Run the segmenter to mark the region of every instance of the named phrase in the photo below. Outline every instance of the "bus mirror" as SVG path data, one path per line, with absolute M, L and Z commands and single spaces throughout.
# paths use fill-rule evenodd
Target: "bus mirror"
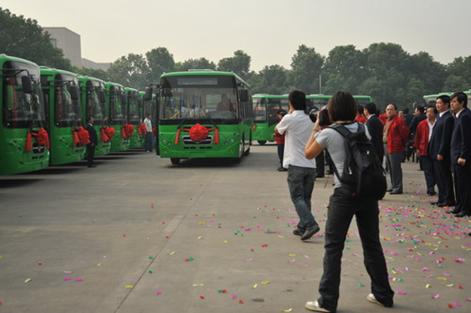
M 241 102 L 247 102 L 249 101 L 249 97 L 248 90 L 244 89 L 241 89 L 239 93 L 239 97 Z
M 31 78 L 27 76 L 23 76 L 21 77 L 22 83 L 22 88 L 24 93 L 27 94 L 32 94 L 33 92 L 33 88 Z
M 146 88 L 145 93 L 143 98 L 145 101 L 149 101 L 152 100 L 152 88 L 148 88 L 150 87 Z

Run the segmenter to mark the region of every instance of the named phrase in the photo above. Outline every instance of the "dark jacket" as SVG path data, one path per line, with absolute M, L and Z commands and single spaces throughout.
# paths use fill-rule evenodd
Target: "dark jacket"
M 450 150 L 451 160 L 452 164 L 456 164 L 458 158 L 464 158 L 467 162 L 471 162 L 471 112 L 469 109 L 465 108 L 459 115 L 455 120 L 453 131 L 451 139 Z
M 89 124 L 88 123 L 86 128 L 89 134 L 90 144 L 92 144 L 96 145 L 97 143 L 97 133 L 93 125 Z
M 437 120 L 434 126 L 429 144 L 429 156 L 434 160 L 436 160 L 438 154 L 442 155 L 446 161 L 449 161 L 450 151 L 450 146 L 451 138 L 453 130 L 454 122 L 454 118 L 450 111 L 446 111 L 441 117 L 437 116 Z
M 383 132 L 383 130 L 384 126 L 380 119 L 375 115 L 373 115 L 366 121 L 366 125 L 369 132 L 371 136 L 371 142 L 374 148 L 377 155 L 380 159 L 381 162 L 384 155 Z
M 414 137 L 416 130 L 417 127 L 420 122 L 426 119 L 426 115 L 424 114 L 420 114 L 418 115 L 413 117 L 409 127 L 409 129 L 411 137 L 412 138 Z

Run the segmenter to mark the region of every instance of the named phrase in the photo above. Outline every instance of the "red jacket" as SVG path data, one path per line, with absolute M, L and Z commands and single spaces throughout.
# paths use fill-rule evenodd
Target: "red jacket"
M 399 153 L 404 152 L 407 142 L 408 138 L 409 130 L 404 120 L 405 119 L 400 118 L 399 116 L 394 117 L 388 130 L 387 139 L 387 151 L 389 154 L 394 153 Z
M 357 114 L 355 118 L 355 121 L 359 123 L 364 124 L 366 123 L 367 119 L 364 115 Z
M 278 133 L 278 132 L 275 128 L 275 133 L 274 137 L 276 145 L 277 144 L 284 144 L 285 142 L 285 134 L 282 135 Z
M 415 139 L 414 143 L 414 147 L 417 149 L 419 157 L 420 156 L 426 156 L 428 155 L 429 133 L 429 129 L 428 120 L 426 119 L 419 123 L 416 129 Z
M 387 117 L 385 113 L 383 113 L 379 115 L 379 117 L 380 121 L 384 124 L 386 124 L 387 121 Z

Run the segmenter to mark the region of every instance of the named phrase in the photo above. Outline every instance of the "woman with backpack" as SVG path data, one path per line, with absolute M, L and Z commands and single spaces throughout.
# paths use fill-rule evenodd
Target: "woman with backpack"
M 364 263 L 371 280 L 371 293 L 367 295 L 366 300 L 387 307 L 392 307 L 394 293 L 389 284 L 387 268 L 379 235 L 379 215 L 378 200 L 384 195 L 386 188 L 384 174 L 371 144 L 368 139 L 369 135 L 365 126 L 354 121 L 357 111 L 357 106 L 351 94 L 346 92 L 337 92 L 329 101 L 327 109 L 332 123 L 330 127 L 321 129 L 317 122 L 314 128 L 313 134 L 305 149 L 306 158 L 310 159 L 314 158 L 325 149 L 330 153 L 334 166 L 334 172 L 335 188 L 330 200 L 325 228 L 325 251 L 323 265 L 323 273 L 319 287 L 320 297 L 315 301 L 306 302 L 305 309 L 317 312 L 336 312 L 339 294 L 342 252 L 351 220 L 355 215 L 364 253 Z M 366 182 L 371 177 L 377 181 L 378 188 L 367 188 Z M 363 174 L 366 168 L 368 175 Z

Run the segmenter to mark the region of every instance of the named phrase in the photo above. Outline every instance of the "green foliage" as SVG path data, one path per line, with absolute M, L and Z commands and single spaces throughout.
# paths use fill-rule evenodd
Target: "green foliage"
M 237 74 L 243 78 L 243 79 L 247 79 L 249 75 L 251 58 L 248 54 L 241 50 L 234 51 L 233 57 L 224 58 L 219 61 L 218 66 L 218 70 L 223 71 L 231 71 Z
M 12 14 L 9 10 L 5 10 L 0 7 L 0 52 L 33 61 L 39 65 L 43 65 L 67 70 L 71 70 L 72 68 L 69 60 L 65 59 L 61 50 L 54 47 L 51 42 L 49 34 L 43 32 L 43 29 L 38 25 L 37 21 Z
M 100 69 L 96 69 L 88 68 L 82 67 L 84 68 L 73 67 L 72 72 L 74 72 L 81 75 L 93 77 L 101 79 L 105 81 L 110 81 L 112 80 L 108 72 Z
M 257 76 L 256 81 L 253 77 L 249 83 L 253 81 L 254 85 L 252 88 L 256 94 L 262 92 L 272 94 L 282 94 L 287 93 L 288 87 L 288 71 L 283 67 L 279 65 L 272 65 L 270 66 L 265 66 L 260 72 Z
M 190 59 L 186 60 L 182 63 L 177 63 L 176 66 L 176 70 L 181 71 L 186 71 L 190 69 L 210 69 L 215 70 L 216 66 L 214 62 L 210 61 L 203 57 L 202 58 L 196 59 Z
M 465 58 L 461 57 L 455 58 L 455 60 L 447 66 L 447 78 L 444 85 L 444 90 L 458 91 L 469 90 L 471 89 L 471 55 Z
M 143 89 L 148 84 L 147 79 L 149 75 L 149 69 L 147 63 L 145 59 L 142 55 L 136 54 L 130 54 L 127 56 L 123 56 L 116 61 L 112 63 L 111 67 L 107 70 L 111 81 L 119 83 L 125 86 L 139 89 Z
M 314 93 L 319 91 L 319 79 L 324 61 L 324 57 L 317 53 L 314 48 L 310 48 L 304 45 L 300 45 L 296 53 L 292 58 L 290 78 L 291 84 L 294 88 L 302 90 L 308 93 Z
M 160 81 L 160 77 L 162 73 L 166 72 L 170 72 L 175 70 L 175 62 L 172 54 L 167 50 L 169 49 L 162 47 L 152 49 L 152 50 L 146 53 L 146 57 L 149 70 L 149 73 L 147 78 L 149 83 L 155 83 Z

